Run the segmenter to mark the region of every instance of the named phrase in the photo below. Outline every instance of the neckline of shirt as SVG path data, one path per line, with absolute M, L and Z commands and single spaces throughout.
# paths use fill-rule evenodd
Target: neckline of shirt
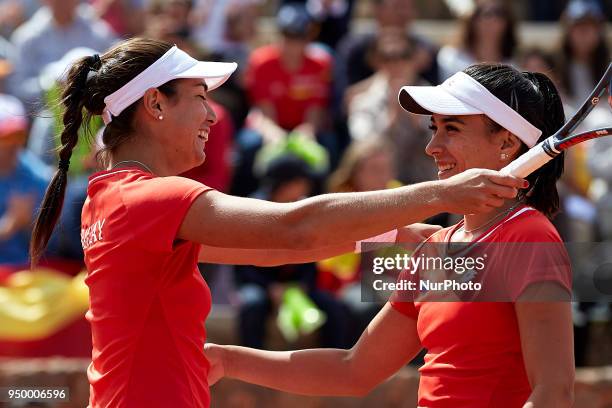
M 104 170 L 94 173 L 88 177 L 89 185 L 101 179 L 117 174 L 133 172 L 138 172 L 146 174 L 150 174 L 150 173 L 138 167 L 134 166 L 126 166 L 126 167 Z
M 502 219 L 498 222 L 489 227 L 480 237 L 474 241 L 471 241 L 472 244 L 483 242 L 487 238 L 490 236 L 503 225 L 513 219 L 526 212 L 531 211 L 536 211 L 533 207 L 528 206 L 524 204 L 518 207 L 508 214 Z M 464 224 L 463 218 L 459 223 L 456 224 L 447 231 L 444 237 L 444 242 L 449 242 L 448 240 L 452 235 L 460 226 Z

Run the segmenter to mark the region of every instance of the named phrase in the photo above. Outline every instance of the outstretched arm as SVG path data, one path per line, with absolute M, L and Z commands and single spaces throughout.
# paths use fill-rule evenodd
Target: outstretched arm
M 251 265 L 267 267 L 273 266 L 314 262 L 355 251 L 355 242 L 345 242 L 340 244 L 307 250 L 275 249 L 256 249 L 224 248 L 202 245 L 199 256 L 199 262 L 209 263 L 237 265 Z M 406 249 L 414 249 L 418 244 L 441 228 L 441 226 L 425 224 L 414 224 L 399 229 L 397 235 L 396 242 Z M 374 242 L 381 242 L 388 243 L 388 240 Z
M 353 348 L 349 350 L 335 349 L 315 349 L 281 352 L 259 350 L 236 346 L 226 346 L 207 344 L 205 350 L 211 365 L 209 376 L 209 384 L 216 382 L 220 377 L 225 376 L 287 392 L 309 395 L 348 396 L 363 396 L 410 361 L 422 349 L 416 330 L 416 321 L 395 310 L 390 304 L 386 304 L 369 325 Z
M 418 222 L 440 212 L 470 213 L 488 211 L 493 207 L 503 205 L 505 198 L 514 198 L 518 188 L 524 187 L 521 180 L 503 176 L 494 171 L 472 169 L 443 181 L 429 182 L 388 190 L 359 193 L 347 193 L 329 194 L 313 197 L 293 203 L 274 203 L 261 200 L 229 196 L 213 190 L 200 195 L 190 208 L 177 234 L 177 238 L 216 247 L 231 247 L 257 249 L 268 248 L 309 250 L 364 239 L 398 227 Z

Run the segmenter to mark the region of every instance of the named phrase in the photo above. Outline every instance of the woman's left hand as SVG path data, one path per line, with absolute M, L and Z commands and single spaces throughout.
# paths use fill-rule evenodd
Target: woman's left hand
M 211 386 L 225 376 L 224 355 L 224 351 L 223 346 L 212 343 L 206 343 L 204 347 L 204 352 L 209 363 L 210 364 L 208 374 L 208 385 Z

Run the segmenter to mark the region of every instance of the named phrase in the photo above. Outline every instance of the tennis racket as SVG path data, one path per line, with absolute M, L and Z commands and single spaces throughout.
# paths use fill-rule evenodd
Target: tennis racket
M 602 137 L 612 135 L 612 127 L 607 127 L 576 134 L 571 134 L 576 128 L 600 101 L 602 98 L 612 105 L 612 66 L 612 62 L 608 67 L 604 75 L 590 95 L 577 112 L 554 134 L 538 144 L 512 162 L 500 171 L 505 174 L 510 174 L 516 177 L 524 178 L 551 160 L 565 150 L 575 145 L 585 141 Z

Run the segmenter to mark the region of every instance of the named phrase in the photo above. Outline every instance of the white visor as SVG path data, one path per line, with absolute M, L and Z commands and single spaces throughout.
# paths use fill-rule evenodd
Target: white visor
M 110 124 L 113 116 L 117 116 L 125 109 L 142 97 L 148 89 L 156 88 L 174 79 L 191 78 L 202 78 L 210 91 L 222 85 L 237 68 L 237 63 L 209 62 L 198 61 L 176 46 L 174 46 L 151 65 L 122 87 L 104 99 L 105 105 L 102 116 L 105 124 Z
M 534 147 L 542 132 L 519 114 L 495 96 L 480 83 L 463 72 L 458 72 L 438 86 L 408 86 L 402 87 L 398 96 L 400 105 L 406 110 L 413 113 L 430 115 L 434 113 L 446 115 L 469 115 L 484 114 L 492 120 L 521 139 L 529 147 Z

